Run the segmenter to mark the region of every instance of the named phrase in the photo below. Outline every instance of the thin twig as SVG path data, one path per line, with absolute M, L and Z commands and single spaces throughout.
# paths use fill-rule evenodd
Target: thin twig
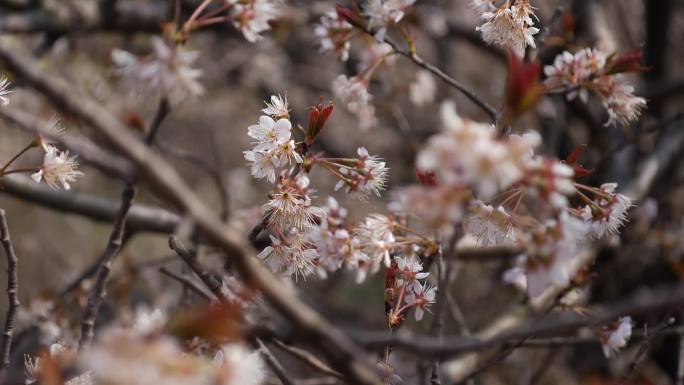
M 159 269 L 159 272 L 177 281 L 187 288 L 199 295 L 201 297 L 208 301 L 215 299 L 192 280 L 185 276 L 176 273 L 164 267 Z
M 87 304 L 84 310 L 81 325 L 81 336 L 79 342 L 79 349 L 88 347 L 92 341 L 94 336 L 94 328 L 97 316 L 102 303 L 106 295 L 106 287 L 111 268 L 112 262 L 120 250 L 123 243 L 126 219 L 136 192 L 134 185 L 129 183 L 124 189 L 121 196 L 121 204 L 117 215 L 114 221 L 114 226 L 104 251 L 101 257 L 94 287 L 89 296 Z
M 127 182 L 122 192 L 119 210 L 115 218 L 113 228 L 99 264 L 98 270 L 94 287 L 89 296 L 88 301 L 83 313 L 81 332 L 81 336 L 79 342 L 79 349 L 88 347 L 92 342 L 94 335 L 94 328 L 99 310 L 106 295 L 106 288 L 111 270 L 112 264 L 114 260 L 122 248 L 128 214 L 136 194 L 136 186 L 135 182 Z M 168 101 L 164 96 L 160 101 L 157 112 L 144 140 L 145 145 L 148 146 L 152 144 L 158 131 L 159 127 L 169 112 L 169 106 Z
M 253 342 L 256 348 L 260 351 L 266 362 L 269 366 L 274 374 L 279 378 L 283 385 L 295 385 L 295 382 L 291 379 L 289 377 L 280 363 L 275 357 L 265 344 L 259 338 L 255 338 Z
M 397 43 L 385 36 L 384 42 L 390 46 L 398 54 L 407 58 L 420 67 L 430 72 L 452 87 L 461 92 L 475 104 L 486 112 L 494 122 L 497 118 L 498 114 L 497 109 L 492 106 L 467 87 L 437 67 L 427 62 L 416 53 L 401 49 Z M 373 32 L 360 25 L 355 25 L 358 29 L 372 36 Z
M 305 363 L 312 368 L 324 374 L 332 376 L 340 379 L 345 378 L 340 373 L 334 370 L 308 351 L 296 347 L 290 346 L 273 337 L 272 342 L 279 348 Z
M 208 272 L 202 267 L 197 259 L 196 255 L 192 254 L 178 239 L 175 235 L 169 238 L 169 245 L 170 247 L 200 279 L 213 294 L 220 300 L 224 302 L 227 300 L 224 293 L 221 291 L 222 283 L 219 279 L 212 274 Z
M 6 255 L 7 265 L 7 285 L 8 307 L 6 315 L 5 327 L 3 333 L 2 345 L 0 361 L 0 373 L 4 372 L 10 365 L 10 357 L 13 333 L 15 327 L 17 311 L 20 305 L 18 297 L 18 275 L 17 271 L 18 259 L 13 248 L 6 219 L 5 211 L 0 209 L 0 239 Z

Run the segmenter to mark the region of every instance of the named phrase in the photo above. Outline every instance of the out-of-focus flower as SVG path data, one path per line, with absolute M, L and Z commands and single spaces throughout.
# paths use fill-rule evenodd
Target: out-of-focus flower
M 114 330 L 101 335 L 101 339 L 93 345 L 86 354 L 81 354 L 79 358 L 80 367 L 90 371 L 98 384 L 121 385 L 165 384 L 170 385 L 196 384 L 201 385 L 258 385 L 265 377 L 261 363 L 257 353 L 251 353 L 244 347 L 224 347 L 219 357 L 214 359 L 187 353 L 172 339 L 168 337 L 143 338 L 128 333 L 124 330 Z
M 82 177 L 83 173 L 77 170 L 78 164 L 75 157 L 69 157 L 68 151 L 61 152 L 54 146 L 48 145 L 44 156 L 43 163 L 38 172 L 31 175 L 31 178 L 38 183 L 43 179 L 50 188 L 57 189 L 60 185 L 66 190 L 70 189 L 70 183 L 75 182 L 77 178 Z
M 395 369 L 392 366 L 385 362 L 382 361 L 377 363 L 376 367 L 380 375 L 382 381 L 384 385 L 397 385 L 401 384 L 403 380 L 400 376 L 395 373 Z
M 350 111 L 354 112 L 358 111 L 368 104 L 372 97 L 368 92 L 366 79 L 355 77 L 349 78 L 345 75 L 340 74 L 332 84 L 332 89 L 334 94 L 337 99 L 341 100 Z
M 240 29 L 244 36 L 249 42 L 254 43 L 262 39 L 261 33 L 270 29 L 269 22 L 276 19 L 281 15 L 281 11 L 274 0 L 250 0 L 246 1 L 230 0 L 226 1 L 233 4 L 233 23 L 236 28 Z
M 353 32 L 353 26 L 341 17 L 337 11 L 331 10 L 321 17 L 320 23 L 315 26 L 314 33 L 320 40 L 321 47 L 321 51 L 333 51 L 340 56 L 342 61 L 347 61 L 349 57 L 350 42 Z
M 265 102 L 267 108 L 261 109 L 264 114 L 272 116 L 276 118 L 289 118 L 289 109 L 288 107 L 287 94 L 284 98 L 280 95 L 271 95 L 270 102 Z
M 371 259 L 373 266 L 370 272 L 376 272 L 379 268 L 381 262 L 387 267 L 391 265 L 390 252 L 395 240 L 392 221 L 386 216 L 379 214 L 372 214 L 366 218 L 362 224 L 358 227 L 356 232 L 362 245 L 365 254 Z
M 627 125 L 635 121 L 646 106 L 646 99 L 634 95 L 634 89 L 618 72 L 642 70 L 644 68 L 634 64 L 634 60 L 638 60 L 641 55 L 631 54 L 629 60 L 621 60 L 621 56 L 616 59 L 597 49 L 586 48 L 573 54 L 566 51 L 556 57 L 553 64 L 543 69 L 547 77 L 544 83 L 549 90 L 565 88 L 567 92 L 567 98 L 572 99 L 579 95 L 582 101 L 587 102 L 589 92 L 594 92 L 601 100 L 609 115 L 606 125 L 617 123 Z
M 519 0 L 507 1 L 500 7 L 495 7 L 492 1 L 475 0 L 473 3 L 475 10 L 479 12 L 480 16 L 484 23 L 475 29 L 482 33 L 482 37 L 485 42 L 504 48 L 509 48 L 519 57 L 523 57 L 526 46 L 535 47 L 534 35 L 538 33 L 539 29 L 534 27 L 533 17 L 536 17 L 533 12 L 529 0 Z
M 139 58 L 129 52 L 118 49 L 112 50 L 111 54 L 112 60 L 117 67 L 116 72 L 134 89 L 140 90 L 142 86 L 149 91 L 158 92 L 165 96 L 177 101 L 189 95 L 194 96 L 202 94 L 204 89 L 198 80 L 202 74 L 201 70 L 192 68 L 192 64 L 200 56 L 198 51 L 185 51 L 178 47 L 170 44 L 159 37 L 152 37 L 153 52 L 148 56 Z
M 416 160 L 417 169 L 424 171 L 433 171 L 441 184 L 472 187 L 479 198 L 487 199 L 522 178 L 524 162 L 530 157 L 533 146 L 538 143 L 537 135 L 530 135 L 508 140 L 498 140 L 491 125 L 462 119 L 452 106 L 446 105 L 442 109 L 443 123 L 445 127 L 442 133 L 432 136 L 425 147 L 419 153 Z M 519 147 L 526 146 L 524 150 Z
M 363 15 L 368 18 L 368 29 L 374 33 L 375 38 L 379 41 L 383 41 L 385 37 L 388 28 L 397 23 L 403 18 L 405 9 L 413 4 L 417 0 L 368 0 L 364 6 Z
M 406 187 L 396 191 L 394 195 L 394 200 L 404 213 L 414 216 L 430 230 L 441 232 L 446 236 L 450 236 L 454 232 L 456 224 L 460 223 L 464 217 L 468 201 L 471 197 L 470 192 L 464 188 L 457 188 L 453 186 L 439 185 L 432 187 L 427 187 L 415 185 Z
M 433 102 L 435 98 L 436 88 L 436 84 L 432 75 L 428 72 L 424 70 L 417 71 L 416 80 L 409 86 L 409 92 L 410 100 L 416 105 L 420 107 Z
M 49 147 L 57 142 L 65 133 L 65 129 L 58 115 L 55 114 L 51 116 L 47 123 L 43 127 L 41 131 L 37 136 L 37 141 L 40 146 L 47 152 Z
M 516 231 L 513 225 L 513 219 L 509 213 L 507 213 L 504 207 L 500 206 L 495 209 L 490 205 L 486 205 L 477 199 L 472 205 L 468 215 L 464 222 L 464 226 L 466 233 L 473 235 L 481 246 L 494 246 L 511 244 L 516 241 Z
M 530 297 L 535 298 L 542 294 L 546 289 L 552 287 L 560 289 L 566 288 L 579 267 L 576 262 L 579 254 L 587 242 L 587 234 L 589 230 L 585 222 L 573 216 L 569 215 L 563 211 L 557 220 L 549 220 L 543 225 L 529 233 L 523 233 L 527 253 L 524 259 L 524 267 L 527 280 L 527 290 Z
M 542 199 L 550 205 L 558 209 L 565 209 L 568 205 L 568 201 L 566 196 L 574 194 L 576 191 L 573 180 L 574 172 L 573 168 L 559 161 L 554 159 L 537 156 L 526 162 L 523 177 L 520 184 L 525 194 Z
M 28 355 L 24 355 L 24 365 L 26 377 L 25 384 L 36 384 L 44 375 L 45 366 L 44 361 L 53 361 L 49 363 L 69 365 L 73 364 L 76 358 L 76 350 L 63 343 L 53 343 L 42 357 L 32 357 Z M 64 382 L 65 385 L 90 385 L 94 384 L 91 372 L 87 371 L 79 375 L 75 376 Z
M 606 358 L 612 358 L 620 349 L 625 347 L 631 336 L 632 332 L 632 322 L 631 317 L 627 316 L 626 317 L 622 317 L 615 323 L 602 329 L 599 334 L 599 338 L 601 342 L 603 352 Z
M 0 104 L 6 106 L 9 104 L 9 100 L 8 95 L 12 92 L 14 92 L 9 88 L 11 87 L 11 83 L 4 75 L 0 75 Z
M 240 344 L 229 344 L 222 347 L 215 355 L 213 361 L 214 366 L 223 370 L 230 368 L 235 371 L 231 374 L 232 378 L 229 385 L 260 385 L 266 378 L 266 371 L 263 360 L 259 352 L 251 352 L 244 346 Z M 234 369 L 239 367 L 239 371 Z

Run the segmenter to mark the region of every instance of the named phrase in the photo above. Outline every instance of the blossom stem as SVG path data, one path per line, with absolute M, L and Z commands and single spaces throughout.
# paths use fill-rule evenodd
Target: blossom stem
M 204 0 L 195 10 L 188 20 L 185 22 L 182 29 L 186 32 L 190 32 L 193 26 L 192 25 L 200 15 L 202 12 L 213 0 Z
M 23 149 L 19 152 L 4 165 L 0 170 L 0 175 L 4 175 L 5 174 L 5 170 L 15 161 L 26 152 L 32 148 L 37 146 L 36 142 L 32 141 Z
M 30 173 L 37 172 L 41 169 L 37 168 L 20 168 L 22 169 L 17 169 L 6 171 L 4 171 L 0 172 L 0 176 L 3 176 L 11 174 L 22 173 Z
M 199 20 L 192 25 L 191 29 L 196 29 L 205 26 L 222 23 L 231 20 L 231 16 L 217 16 L 219 17 L 208 18 Z

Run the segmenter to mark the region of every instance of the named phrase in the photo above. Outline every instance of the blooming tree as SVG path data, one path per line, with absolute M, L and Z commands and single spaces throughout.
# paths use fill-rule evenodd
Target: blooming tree
M 69 275 L 64 289 L 41 296 L 19 274 L 39 230 L 24 240 L 8 225 L 19 221 L 17 210 L 0 211 L 0 237 L 7 261 L 7 311 L 0 358 L 0 382 L 35 384 L 248 384 L 347 383 L 352 384 L 467 383 L 479 377 L 514 382 L 503 365 L 517 366 L 517 382 L 539 382 L 555 365 L 585 378 L 581 363 L 554 362 L 557 352 L 576 349 L 620 378 L 631 377 L 654 339 L 673 334 L 681 345 L 681 328 L 675 326 L 684 297 L 681 284 L 656 289 L 650 278 L 632 278 L 648 251 L 668 260 L 664 282 L 682 276 L 682 208 L 677 201 L 677 184 L 662 177 L 681 178 L 682 117 L 664 118 L 670 92 L 657 93 L 664 60 L 651 37 L 644 48 L 617 47 L 611 31 L 596 16 L 588 28 L 580 18 L 595 6 L 560 0 L 554 6 L 532 0 L 476 0 L 452 6 L 412 0 L 367 0 L 336 3 L 269 0 L 160 1 L 147 10 L 145 2 L 107 2 L 95 13 L 71 5 L 1 4 L 26 22 L 0 23 L 3 34 L 34 22 L 47 67 L 20 46 L 39 41 L 25 36 L 0 40 L 0 117 L 5 125 L 22 127 L 30 136 L 12 136 L 10 154 L 0 169 L 0 186 L 8 193 L 38 205 L 111 223 L 109 235 L 91 266 Z M 172 256 L 157 261 L 150 258 L 150 250 L 167 250 L 154 241 L 136 253 L 128 242 L 146 232 L 165 234 Z M 66 51 L 79 52 L 77 41 L 107 53 L 87 60 L 89 71 L 60 66 Z M 453 63 L 448 42 L 464 40 L 496 62 L 484 66 L 459 56 Z M 120 200 L 112 200 L 93 186 L 120 186 Z M 617 282 L 638 280 L 641 292 L 628 295 Z M 547 349 L 550 360 L 539 360 L 528 348 Z M 105 31 L 137 39 L 104 39 Z M 480 79 L 468 78 L 468 71 L 485 73 Z M 206 178 L 219 194 L 207 193 Z M 677 373 L 684 373 L 684 359 L 680 356 Z M 83 28 L 96 36 L 75 36 Z M 147 256 L 136 262 L 128 253 Z M 597 384 L 612 380 L 597 375 Z

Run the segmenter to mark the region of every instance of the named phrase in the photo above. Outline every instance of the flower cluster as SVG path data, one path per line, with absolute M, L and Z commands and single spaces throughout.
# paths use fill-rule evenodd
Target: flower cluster
M 187 51 L 176 45 L 160 37 L 154 36 L 152 40 L 152 53 L 144 57 L 138 57 L 130 52 L 119 49 L 112 50 L 111 54 L 112 60 L 116 67 L 116 71 L 132 89 L 142 91 L 152 91 L 177 102 L 187 96 L 195 96 L 203 93 L 204 88 L 198 80 L 202 76 L 202 71 L 192 67 L 193 62 L 200 56 L 198 51 Z
M 333 51 L 339 56 L 342 61 L 347 61 L 349 57 L 349 53 L 351 45 L 351 39 L 353 35 L 353 26 L 340 16 L 338 12 L 331 10 L 321 17 L 320 23 L 315 26 L 314 33 L 320 40 L 320 47 L 321 51 Z
M 560 89 L 567 92 L 567 99 L 574 99 L 578 94 L 582 101 L 587 102 L 589 92 L 596 94 L 601 100 L 609 115 L 607 124 L 620 123 L 624 125 L 628 125 L 636 120 L 646 105 L 646 99 L 634 95 L 634 87 L 627 83 L 620 73 L 632 70 L 640 70 L 640 67 L 633 65 L 625 67 L 618 64 L 625 61 L 622 57 L 629 55 L 632 62 L 639 59 L 630 52 L 621 57 L 611 56 L 597 49 L 585 48 L 573 54 L 567 51 L 560 54 L 555 58 L 553 65 L 545 66 L 544 71 L 546 76 L 545 85 L 550 90 Z
M 263 111 L 277 118 L 283 116 L 276 121 L 272 117 L 265 115 L 260 116 L 258 124 L 248 127 L 248 135 L 254 140 L 255 148 L 244 152 L 245 159 L 251 162 L 252 175 L 258 179 L 266 177 L 271 183 L 275 183 L 278 170 L 293 163 L 302 163 L 302 156 L 296 151 L 295 142 L 291 139 L 292 133 L 292 125 L 286 114 L 288 108 L 286 99 L 274 97 L 271 105 L 267 106 Z
M 349 111 L 357 115 L 362 130 L 366 130 L 376 124 L 375 109 L 370 103 L 372 96 L 368 91 L 368 79 L 362 76 L 357 76 L 349 78 L 345 75 L 340 75 L 332 82 L 332 88 L 334 96 L 344 104 Z
M 414 316 L 417 321 L 422 320 L 425 311 L 429 311 L 430 306 L 435 302 L 436 296 L 437 288 L 425 282 L 420 282 L 427 279 L 429 273 L 423 271 L 423 267 L 420 261 L 415 255 L 405 257 L 398 257 L 387 272 L 386 287 L 386 301 L 389 305 L 388 320 L 390 329 L 401 325 L 409 309 L 414 309 Z
M 536 18 L 529 0 L 506 0 L 502 5 L 497 7 L 494 0 L 473 0 L 473 5 L 483 22 L 483 24 L 475 28 L 482 33 L 482 38 L 488 43 L 504 48 L 510 49 L 519 57 L 523 57 L 527 46 L 535 47 L 534 35 L 538 33 L 539 29 L 535 27 L 533 18 Z

